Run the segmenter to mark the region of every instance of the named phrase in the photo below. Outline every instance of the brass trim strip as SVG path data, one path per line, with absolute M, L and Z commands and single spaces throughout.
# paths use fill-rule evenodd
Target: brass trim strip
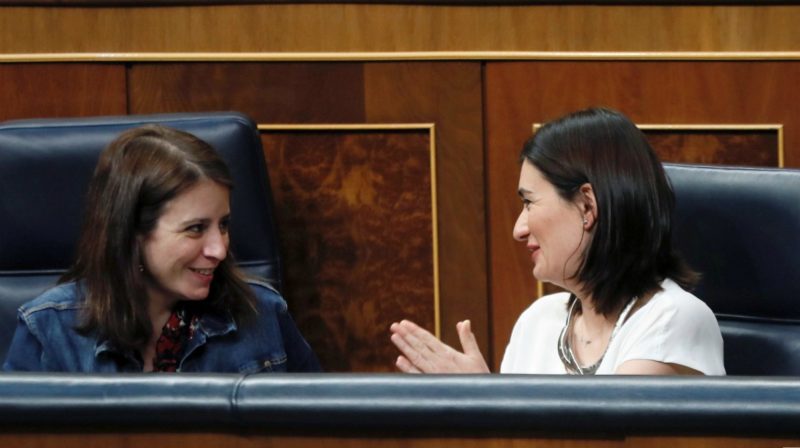
M 749 131 L 758 130 L 777 130 L 782 128 L 783 124 L 637 124 L 637 127 L 644 130 L 745 130 Z
M 350 130 L 418 130 L 433 129 L 434 123 L 411 124 L 405 123 L 393 123 L 391 124 L 257 124 L 258 130 L 277 130 L 281 131 L 296 130 L 302 131 L 323 130 L 337 131 Z
M 428 61 L 495 60 L 500 61 L 515 60 L 566 61 L 604 61 L 608 60 L 631 61 L 643 60 L 650 61 L 658 60 L 663 61 L 757 61 L 800 60 L 800 51 L 723 51 L 719 52 L 707 51 L 698 52 L 676 51 L 647 51 L 641 52 L 607 51 L 596 52 L 590 51 L 567 52 L 559 51 L 412 51 L 408 52 L 139 52 L 29 53 L 7 54 L 0 55 L 0 63 L 45 62 L 252 62 L 267 61 L 271 62 L 290 61 Z
M 431 203 L 432 245 L 434 302 L 434 333 L 437 338 L 441 338 L 440 284 L 439 271 L 437 187 L 436 166 L 436 136 L 434 123 L 387 123 L 383 124 L 258 124 L 257 129 L 262 132 L 279 131 L 348 131 L 353 130 L 357 131 L 386 130 L 428 130 L 430 142 L 429 151 L 430 157 Z

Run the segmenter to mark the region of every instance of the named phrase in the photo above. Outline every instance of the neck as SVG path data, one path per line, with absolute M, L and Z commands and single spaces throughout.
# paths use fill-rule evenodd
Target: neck
M 580 312 L 575 318 L 575 322 L 573 330 L 576 340 L 582 345 L 587 345 L 592 344 L 596 346 L 600 345 L 605 346 L 616 324 L 616 319 L 619 313 L 616 313 L 612 316 L 607 316 L 597 311 L 589 295 L 586 299 L 577 298 L 580 303 Z
M 161 335 L 161 331 L 168 319 L 173 309 L 177 303 L 176 299 L 170 297 L 156 289 L 147 287 L 148 305 L 148 313 L 152 327 L 152 332 L 151 339 L 156 340 Z

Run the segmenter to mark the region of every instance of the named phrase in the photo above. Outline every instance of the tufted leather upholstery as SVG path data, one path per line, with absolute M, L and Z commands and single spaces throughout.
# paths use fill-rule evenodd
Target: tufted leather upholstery
M 272 216 L 270 185 L 258 132 L 250 119 L 240 113 L 217 113 L 179 114 L 13 121 L 0 123 L 0 361 L 4 357 L 15 327 L 16 307 L 33 298 L 53 284 L 72 262 L 82 217 L 83 197 L 101 150 L 124 129 L 155 122 L 190 132 L 206 141 L 219 151 L 230 167 L 235 184 L 232 196 L 231 246 L 239 264 L 249 272 L 279 286 L 280 275 L 277 238 Z
M 800 170 L 665 164 L 666 170 L 675 191 L 677 204 L 674 226 L 674 242 L 693 268 L 701 272 L 703 277 L 695 293 L 709 305 L 717 316 L 724 337 L 726 370 L 729 375 L 800 375 L 800 238 Z

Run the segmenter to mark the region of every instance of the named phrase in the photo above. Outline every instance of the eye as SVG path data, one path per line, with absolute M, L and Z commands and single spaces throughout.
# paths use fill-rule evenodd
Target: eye
M 191 234 L 198 234 L 196 235 L 202 234 L 205 230 L 205 225 L 203 224 L 197 223 L 199 224 L 195 224 L 188 226 L 185 230 L 185 231 Z
M 229 232 L 230 223 L 230 219 L 228 218 L 222 220 L 219 225 L 220 231 L 221 233 L 226 234 Z
M 532 201 L 528 199 L 524 198 L 521 198 L 522 203 L 525 210 L 529 210 L 530 206 L 532 203 Z

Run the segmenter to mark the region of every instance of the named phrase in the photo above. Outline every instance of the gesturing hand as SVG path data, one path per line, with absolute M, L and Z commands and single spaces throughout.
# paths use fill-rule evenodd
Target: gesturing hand
M 443 343 L 428 331 L 407 320 L 390 325 L 391 340 L 402 354 L 396 359 L 396 366 L 402 371 L 408 373 L 491 373 L 479 349 L 469 320 L 458 322 L 456 326 L 462 348 L 463 353 Z

